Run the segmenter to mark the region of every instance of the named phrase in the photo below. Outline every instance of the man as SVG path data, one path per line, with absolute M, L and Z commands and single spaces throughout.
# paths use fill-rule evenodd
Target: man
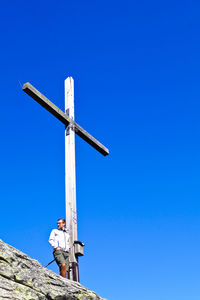
M 65 278 L 66 278 L 66 273 L 69 272 L 69 234 L 67 230 L 65 228 L 65 223 L 66 225 L 65 219 L 60 218 L 59 220 L 58 218 L 57 225 L 58 229 L 54 229 L 52 230 L 49 238 L 49 242 L 53 248 L 53 255 L 60 270 L 60 275 Z

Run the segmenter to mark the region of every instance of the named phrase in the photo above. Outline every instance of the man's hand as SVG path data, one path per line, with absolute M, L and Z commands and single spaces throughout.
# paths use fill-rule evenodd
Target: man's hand
M 56 251 L 58 250 L 62 250 L 62 248 L 58 247 L 57 246 Z

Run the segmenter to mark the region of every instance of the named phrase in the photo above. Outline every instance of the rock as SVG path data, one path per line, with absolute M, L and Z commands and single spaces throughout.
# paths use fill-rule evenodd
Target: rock
M 80 284 L 64 278 L 45 268 L 43 268 L 39 262 L 31 258 L 25 254 L 0 240 L 0 300 L 104 300 L 93 292 L 84 287 Z

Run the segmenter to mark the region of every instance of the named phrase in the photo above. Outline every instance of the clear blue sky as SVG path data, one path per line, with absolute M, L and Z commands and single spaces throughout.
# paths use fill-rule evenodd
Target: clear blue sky
M 200 288 L 200 97 L 200 6 L 198 1 L 94 1 L 31 1 L 1 1 L 0 18 L 1 45 L 0 50 L 0 95 L 1 103 L 0 192 L 1 199 L 0 238 L 38 260 L 45 266 L 53 257 L 48 240 L 51 229 L 55 227 L 58 217 L 63 217 L 65 212 L 64 179 L 64 126 L 23 92 L 19 84 L 29 81 L 60 108 L 64 109 L 64 80 L 68 75 L 75 79 L 75 107 L 76 121 L 110 149 L 110 156 L 105 158 L 77 136 L 76 141 L 78 230 L 79 239 L 86 244 L 84 257 L 80 259 L 80 271 L 81 283 L 109 300 L 135 299 L 140 300 L 199 300 Z M 58 268 L 54 263 L 50 268 L 57 272 Z

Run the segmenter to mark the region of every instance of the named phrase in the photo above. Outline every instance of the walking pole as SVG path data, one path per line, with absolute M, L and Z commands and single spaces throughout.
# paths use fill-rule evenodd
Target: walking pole
M 45 268 L 55 261 L 55 259 L 50 262 L 45 266 L 43 267 Z

